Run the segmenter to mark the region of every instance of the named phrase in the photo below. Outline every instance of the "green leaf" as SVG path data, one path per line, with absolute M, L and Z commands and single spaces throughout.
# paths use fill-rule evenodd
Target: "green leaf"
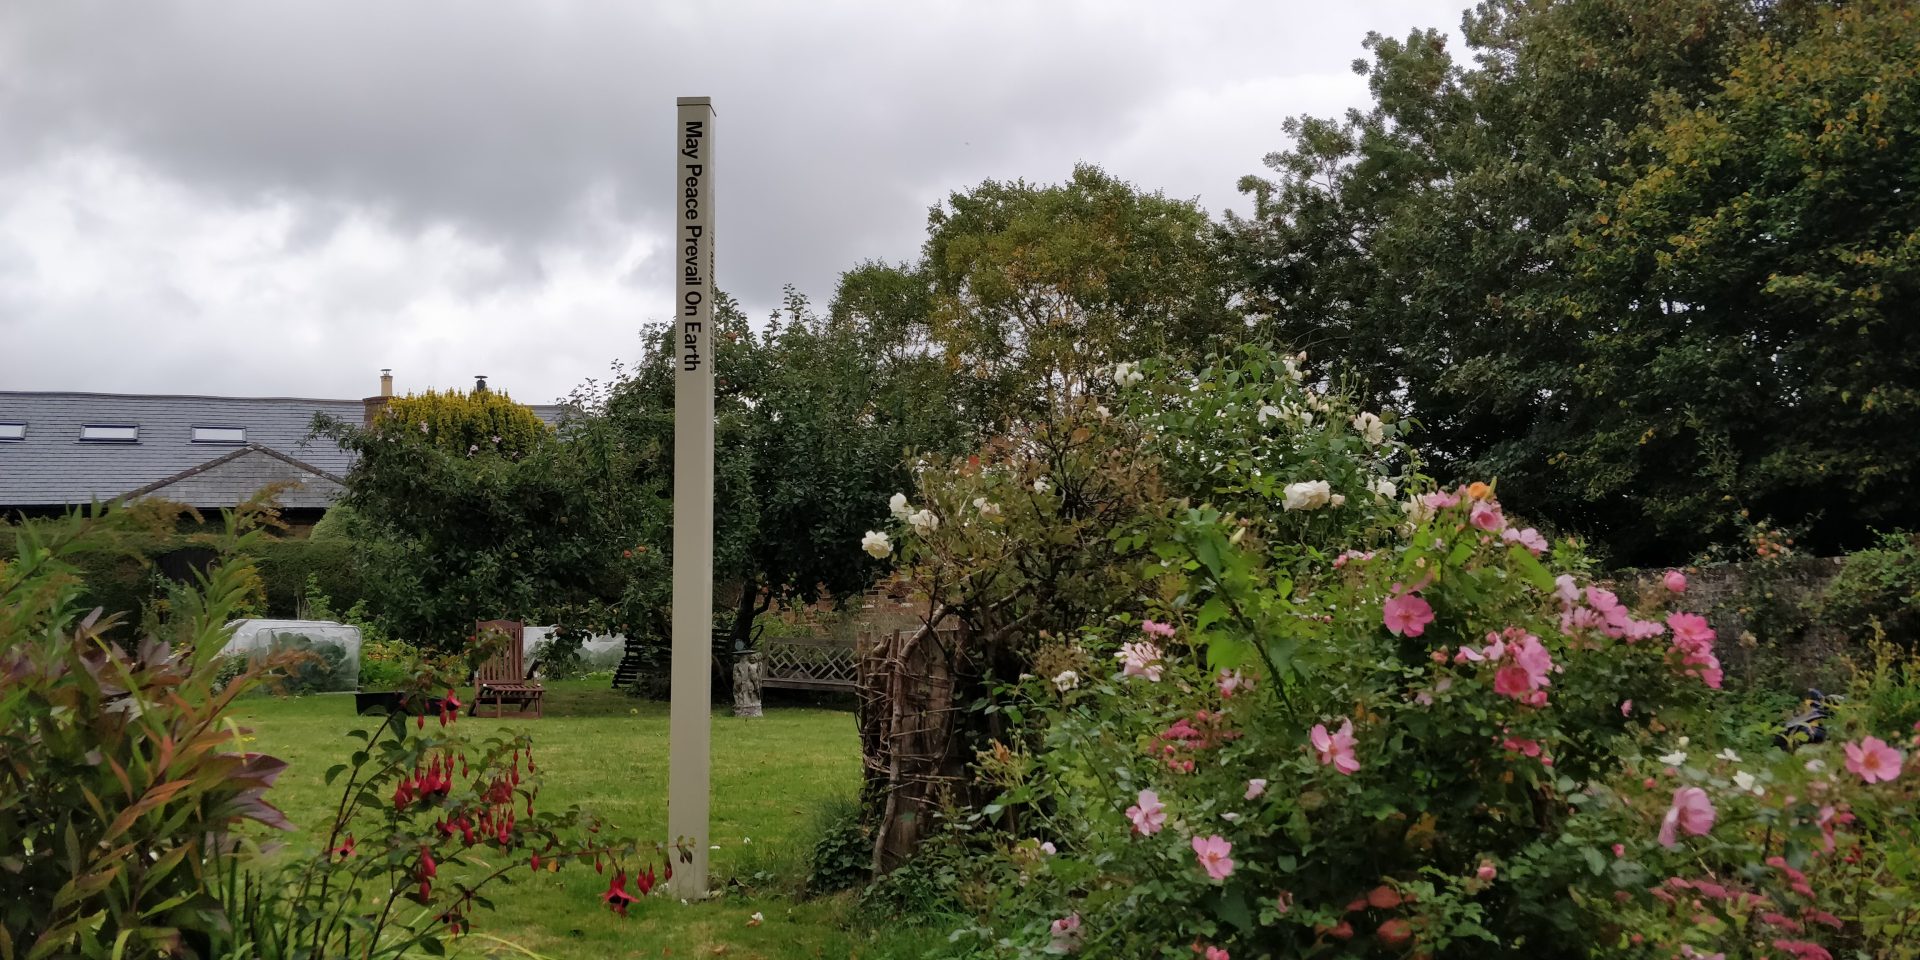
M 1591 873 L 1596 876 L 1601 876 L 1606 872 L 1607 864 L 1605 858 L 1599 850 L 1591 847 L 1585 847 L 1581 849 L 1581 854 L 1585 860 Z
M 348 765 L 343 763 L 334 765 L 327 770 L 324 777 L 324 781 L 327 785 L 331 785 L 337 777 L 348 769 Z

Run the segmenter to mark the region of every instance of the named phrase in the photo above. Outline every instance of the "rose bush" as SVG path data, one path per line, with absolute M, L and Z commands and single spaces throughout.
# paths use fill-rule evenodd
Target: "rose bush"
M 1585 783 L 1618 767 L 1634 733 L 1684 722 L 1718 683 L 1711 636 L 1688 613 L 1629 603 L 1569 572 L 1580 560 L 1564 543 L 1557 558 L 1508 527 L 1491 488 L 1478 484 L 1415 499 L 1412 527 L 1364 552 L 1332 552 L 1252 535 L 1247 520 L 1198 506 L 1171 520 L 1155 548 L 1163 597 L 1154 621 L 1097 623 L 1072 641 L 1090 663 L 1117 649 L 1117 664 L 1068 689 L 1038 677 L 1011 692 L 1047 731 L 1033 754 L 985 763 L 984 776 L 1006 784 L 997 815 L 1012 820 L 993 927 L 1013 953 L 1062 949 L 1053 923 L 1076 917 L 1071 949 L 1089 956 L 1188 956 L 1198 948 L 1233 955 L 1471 955 L 1554 942 L 1587 919 L 1573 900 L 1508 876 L 1507 866 L 1565 830 Z M 1537 854 L 1524 862 L 1533 877 L 1556 882 L 1564 865 Z M 1022 836 L 1054 845 L 1051 857 L 1022 856 Z

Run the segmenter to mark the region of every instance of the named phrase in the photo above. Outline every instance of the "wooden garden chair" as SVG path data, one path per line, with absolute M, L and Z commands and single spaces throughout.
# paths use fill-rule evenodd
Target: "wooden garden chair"
M 476 636 L 484 636 L 489 630 L 507 634 L 508 641 L 503 648 L 478 668 L 475 679 L 476 693 L 472 710 L 473 715 L 478 715 L 481 705 L 489 702 L 495 705 L 495 717 L 503 716 L 505 704 L 515 703 L 517 712 L 524 713 L 529 707 L 536 718 L 543 716 L 544 687 L 542 683 L 527 676 L 524 663 L 524 623 L 517 621 L 491 620 L 476 622 Z

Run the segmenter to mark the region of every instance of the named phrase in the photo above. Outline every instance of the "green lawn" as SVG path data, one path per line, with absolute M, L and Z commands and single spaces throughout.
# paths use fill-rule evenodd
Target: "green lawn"
M 753 896 L 737 894 L 687 906 L 658 894 L 636 905 L 625 920 L 611 914 L 599 902 L 607 880 L 587 868 L 520 876 L 493 895 L 499 911 L 476 915 L 465 949 L 477 955 L 522 955 L 487 938 L 498 937 L 539 955 L 558 958 L 653 957 L 806 958 L 920 956 L 915 942 L 938 934 L 894 931 L 882 938 L 857 923 L 850 898 L 795 899 L 764 891 L 798 889 L 821 810 L 834 800 L 854 797 L 860 777 L 858 740 L 851 711 L 775 706 L 760 720 L 739 720 L 718 709 L 713 716 L 712 859 L 715 878 L 758 878 Z M 632 699 L 597 682 L 551 683 L 545 719 L 462 718 L 464 731 L 477 737 L 499 726 L 525 728 L 533 734 L 544 781 L 541 803 L 555 809 L 579 802 L 640 839 L 664 839 L 668 742 L 667 705 Z M 234 720 L 253 730 L 251 748 L 280 757 L 291 765 L 274 790 L 276 802 L 302 827 L 324 823 L 338 795 L 322 782 L 326 768 L 345 759 L 353 742 L 343 734 L 366 721 L 353 715 L 349 696 L 320 695 L 297 698 L 250 698 L 235 705 Z M 765 914 L 762 926 L 747 926 L 755 911 Z M 294 842 L 319 842 L 301 835 Z

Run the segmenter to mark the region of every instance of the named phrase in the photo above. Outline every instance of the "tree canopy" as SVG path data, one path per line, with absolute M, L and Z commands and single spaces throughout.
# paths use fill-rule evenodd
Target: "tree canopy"
M 1618 561 L 1672 561 L 1734 536 L 1740 510 L 1809 528 L 1814 545 L 1831 548 L 1864 540 L 1867 526 L 1920 520 L 1894 492 L 1910 480 L 1911 455 L 1888 455 L 1889 425 L 1918 384 L 1909 334 L 1892 322 L 1910 299 L 1914 183 L 1913 10 L 1903 4 L 1685 0 L 1489 0 L 1462 21 L 1472 62 L 1457 62 L 1436 30 L 1367 39 L 1372 106 L 1341 118 L 1291 120 L 1294 147 L 1269 157 L 1271 176 L 1242 181 L 1256 203 L 1251 218 L 1229 218 L 1224 243 L 1267 335 L 1337 357 L 1366 394 L 1418 417 L 1439 474 L 1486 475 L 1560 525 L 1595 535 Z

